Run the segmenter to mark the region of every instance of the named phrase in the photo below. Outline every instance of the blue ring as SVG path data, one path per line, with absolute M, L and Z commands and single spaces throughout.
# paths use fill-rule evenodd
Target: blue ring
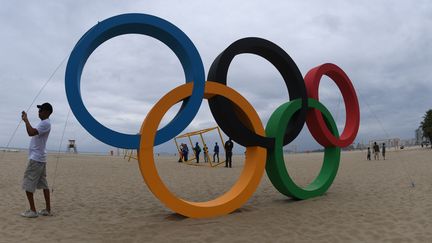
M 104 42 L 114 37 L 125 34 L 141 34 L 150 36 L 159 40 L 169 47 L 176 55 L 179 59 L 184 70 L 186 83 L 190 82 L 194 82 L 192 96 L 185 100 L 176 116 L 169 124 L 157 131 L 155 142 L 155 146 L 168 141 L 177 135 L 187 127 L 196 115 L 200 106 L 204 96 L 205 76 L 203 64 L 200 56 L 196 48 L 187 35 L 174 25 L 163 19 L 151 15 L 143 14 L 133 13 L 119 15 L 112 17 L 100 22 L 85 33 L 74 47 L 68 61 L 65 77 L 65 86 L 67 98 L 72 111 L 79 122 L 88 132 L 96 138 L 105 143 L 116 147 L 130 149 L 139 149 L 140 135 L 125 134 L 114 131 L 100 124 L 88 111 L 83 102 L 80 91 L 80 83 L 83 68 L 88 58 L 96 48 Z

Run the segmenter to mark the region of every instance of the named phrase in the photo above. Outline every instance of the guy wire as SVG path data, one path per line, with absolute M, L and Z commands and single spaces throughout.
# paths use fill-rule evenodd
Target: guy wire
M 71 111 L 69 108 L 67 115 L 67 116 L 63 130 L 59 146 L 57 154 L 57 156 L 55 168 L 53 180 L 51 188 L 52 192 L 53 195 L 54 193 L 54 188 L 56 177 L 58 165 L 60 155 L 60 151 L 62 146 L 62 141 L 63 143 L 64 136 L 66 129 L 70 114 L 70 110 Z
M 39 96 L 48 83 L 49 83 L 58 70 L 63 64 L 69 55 L 67 55 L 56 68 L 54 71 L 46 81 L 37 94 L 29 106 L 26 111 L 27 114 L 31 108 L 36 100 Z M 5 152 L 9 147 L 11 142 L 15 136 L 18 129 L 22 122 L 22 119 L 20 119 L 17 126 L 11 136 L 5 148 Z

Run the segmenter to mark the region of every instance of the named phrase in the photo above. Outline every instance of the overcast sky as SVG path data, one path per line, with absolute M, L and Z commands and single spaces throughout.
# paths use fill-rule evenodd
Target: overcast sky
M 233 41 L 245 37 L 254 36 L 267 39 L 282 47 L 294 60 L 304 76 L 309 69 L 326 62 L 335 63 L 347 73 L 356 89 L 361 108 L 361 125 L 356 141 L 366 143 L 372 139 L 395 137 L 405 139 L 412 138 L 426 110 L 431 109 L 432 77 L 432 2 L 427 1 L 303 1 L 186 1 L 33 1 L 0 0 L 0 117 L 0 147 L 5 145 L 11 140 L 9 147 L 28 148 L 29 138 L 22 123 L 13 137 L 12 135 L 20 120 L 21 111 L 26 110 L 55 69 L 65 60 L 29 111 L 30 122 L 35 126 L 38 122 L 36 104 L 50 102 L 54 107 L 54 113 L 51 118 L 52 130 L 48 143 L 48 150 L 65 150 L 67 139 L 76 139 L 79 151 L 91 151 L 106 152 L 114 148 L 100 142 L 88 133 L 71 114 L 65 129 L 64 142 L 61 138 L 69 109 L 65 94 L 64 83 L 65 66 L 71 50 L 82 35 L 98 22 L 115 15 L 126 13 L 145 13 L 160 17 L 174 24 L 187 34 L 197 48 L 203 61 L 206 74 L 214 58 Z M 104 42 L 90 57 L 82 74 L 81 91 L 86 107 L 99 122 L 116 131 L 132 134 L 137 133 L 146 114 L 156 101 L 169 91 L 184 82 L 184 75 L 180 63 L 172 51 L 158 40 L 143 35 L 123 35 Z M 251 55 L 242 55 L 235 58 L 229 70 L 228 84 L 246 97 L 255 108 L 265 124 L 273 111 L 288 98 L 282 77 L 271 64 L 259 57 Z M 340 92 L 331 80 L 323 77 L 320 88 L 320 100 L 331 110 L 341 133 L 345 120 L 345 111 Z M 205 100 L 196 118 L 184 132 L 210 127 L 216 125 Z M 304 126 L 301 135 L 288 147 L 296 145 L 299 150 L 320 148 Z M 156 151 L 175 151 L 175 144 L 171 141 L 157 147 Z M 178 105 L 173 107 L 163 120 L 162 127 L 178 110 Z M 214 143 L 217 134 L 209 134 L 205 139 L 210 144 Z

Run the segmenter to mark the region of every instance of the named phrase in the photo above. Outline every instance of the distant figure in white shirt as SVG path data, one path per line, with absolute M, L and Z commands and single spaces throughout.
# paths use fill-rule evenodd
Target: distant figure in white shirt
M 25 111 L 22 111 L 22 119 L 26 126 L 26 130 L 31 139 L 29 149 L 29 161 L 24 175 L 22 187 L 26 192 L 27 198 L 30 205 L 30 209 L 23 212 L 21 216 L 29 218 L 34 218 L 40 215 L 47 216 L 51 215 L 50 198 L 50 194 L 46 177 L 46 143 L 51 129 L 51 125 L 49 117 L 53 111 L 52 107 L 48 102 L 41 105 L 36 105 L 39 109 L 38 114 L 41 121 L 35 128 L 32 127 L 28 119 Z M 36 189 L 43 189 L 44 196 L 46 204 L 46 208 L 36 212 L 33 195 Z

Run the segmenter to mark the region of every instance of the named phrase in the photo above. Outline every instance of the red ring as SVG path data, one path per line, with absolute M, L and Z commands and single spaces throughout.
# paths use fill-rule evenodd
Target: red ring
M 325 147 L 331 146 L 346 147 L 353 143 L 358 131 L 360 122 L 360 116 L 359 105 L 356 93 L 351 81 L 344 71 L 335 64 L 325 63 L 310 70 L 304 78 L 309 98 L 319 100 L 318 90 L 320 81 L 322 76 L 325 75 L 332 79 L 336 83 L 342 94 L 344 100 L 346 112 L 346 123 L 343 131 L 339 138 L 336 138 L 329 130 L 324 120 L 320 111 L 316 109 L 309 110 L 306 121 L 309 129 L 312 135 L 318 143 Z

